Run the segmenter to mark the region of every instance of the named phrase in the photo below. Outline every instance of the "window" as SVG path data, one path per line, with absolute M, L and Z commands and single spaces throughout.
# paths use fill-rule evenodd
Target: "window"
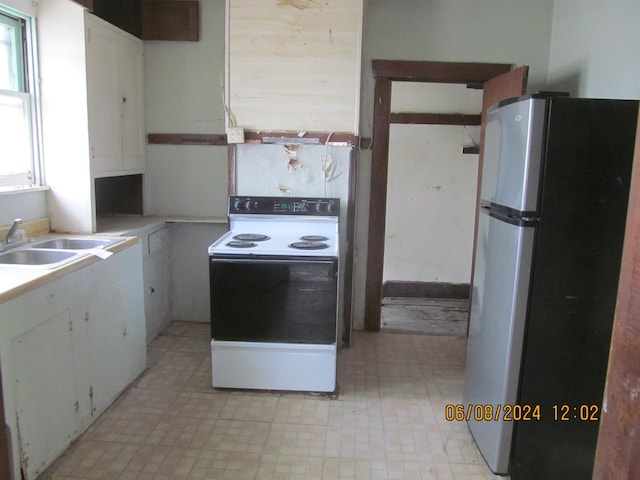
M 0 189 L 32 186 L 38 183 L 39 172 L 36 113 L 35 86 L 33 79 L 33 62 L 30 20 L 0 9 L 0 185 Z

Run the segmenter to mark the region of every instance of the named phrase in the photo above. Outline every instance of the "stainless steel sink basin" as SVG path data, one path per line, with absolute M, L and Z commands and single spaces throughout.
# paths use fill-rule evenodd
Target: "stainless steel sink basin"
M 68 251 L 43 250 L 29 249 L 15 250 L 0 254 L 0 264 L 9 265 L 36 266 L 50 268 L 56 267 L 77 259 L 84 255 L 83 253 Z
M 87 238 L 68 238 L 58 238 L 44 241 L 32 245 L 32 248 L 61 249 L 64 250 L 81 250 L 97 248 L 103 248 L 118 242 L 118 240 L 109 239 Z

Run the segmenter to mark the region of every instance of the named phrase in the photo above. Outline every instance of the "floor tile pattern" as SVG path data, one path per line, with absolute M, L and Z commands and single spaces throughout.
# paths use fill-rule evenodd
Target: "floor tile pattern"
M 37 480 L 319 480 L 486 480 L 495 478 L 483 462 L 464 423 L 445 421 L 445 404 L 460 403 L 466 343 L 464 337 L 355 332 L 351 346 L 340 352 L 338 362 L 339 392 L 337 396 L 290 393 L 214 390 L 210 383 L 209 327 L 204 323 L 175 322 L 148 346 L 148 370 Z

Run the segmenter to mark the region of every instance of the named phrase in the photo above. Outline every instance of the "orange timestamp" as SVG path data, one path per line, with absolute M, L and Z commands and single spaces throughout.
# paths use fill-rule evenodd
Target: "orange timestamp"
M 468 421 L 472 420 L 479 421 L 541 421 L 541 409 L 540 405 L 496 404 L 447 404 L 445 407 L 445 421 Z

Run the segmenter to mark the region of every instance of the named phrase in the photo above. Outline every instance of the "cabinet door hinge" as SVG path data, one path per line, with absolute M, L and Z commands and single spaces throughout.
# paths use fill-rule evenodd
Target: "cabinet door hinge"
M 77 400 L 74 405 L 74 409 L 76 413 L 77 412 L 79 411 L 79 403 Z

